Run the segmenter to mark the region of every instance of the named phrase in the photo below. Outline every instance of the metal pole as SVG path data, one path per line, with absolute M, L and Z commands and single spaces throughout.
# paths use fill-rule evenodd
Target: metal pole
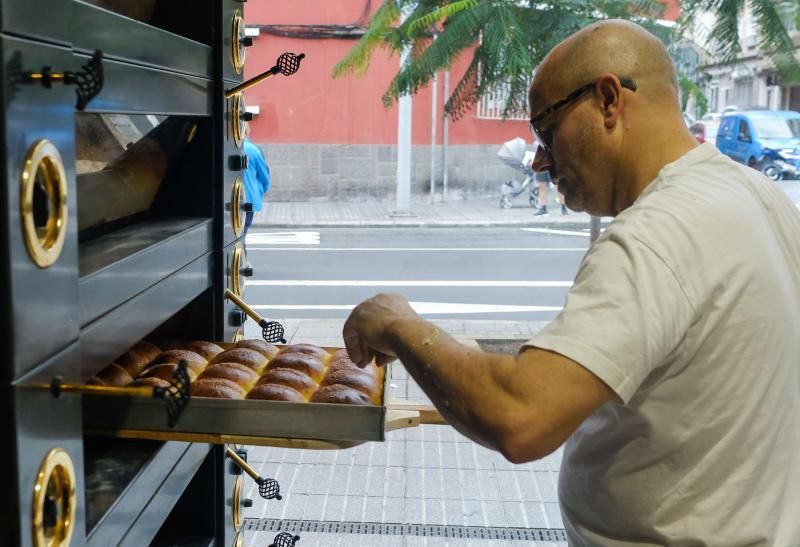
M 434 74 L 433 79 L 432 99 L 431 108 L 431 138 L 430 161 L 430 203 L 434 204 L 435 182 L 435 156 L 436 140 L 437 110 L 437 98 L 438 74 Z
M 443 120 L 443 158 L 442 162 L 443 176 L 442 202 L 446 201 L 446 197 L 448 186 L 448 151 L 449 129 L 449 122 L 448 117 L 445 113 Z M 443 91 L 444 101 L 446 103 L 449 97 L 449 69 L 446 69 L 444 75 L 444 87 Z
M 594 216 L 590 216 L 590 242 L 593 243 L 599 238 L 600 234 L 600 217 Z
M 398 128 L 397 151 L 396 209 L 391 216 L 413 216 L 410 210 L 410 196 L 411 152 L 412 99 L 409 93 L 398 98 Z M 410 54 L 410 47 L 406 47 L 401 55 L 400 68 L 404 67 Z M 408 6 L 403 11 L 402 16 L 403 22 L 412 11 L 412 7 Z

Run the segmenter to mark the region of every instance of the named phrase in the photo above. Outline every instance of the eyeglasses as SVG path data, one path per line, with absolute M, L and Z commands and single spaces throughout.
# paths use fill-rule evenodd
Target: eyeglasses
M 553 134 L 553 126 L 548 129 L 542 127 L 541 123 L 558 110 L 576 101 L 596 85 L 597 80 L 577 89 L 530 119 L 530 128 L 533 135 L 544 149 L 549 152 L 552 144 Z M 621 86 L 635 92 L 638 87 L 634 79 L 620 79 Z

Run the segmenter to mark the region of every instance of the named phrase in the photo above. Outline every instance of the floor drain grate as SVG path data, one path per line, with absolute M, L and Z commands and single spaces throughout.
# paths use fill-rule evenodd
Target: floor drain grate
M 245 519 L 245 529 L 254 531 L 275 532 L 281 531 L 299 535 L 303 533 L 372 535 L 389 535 L 499 540 L 544 541 L 566 541 L 566 532 L 562 529 L 486 527 L 446 525 L 432 525 L 389 523 L 369 523 L 330 521 L 279 520 L 278 519 Z

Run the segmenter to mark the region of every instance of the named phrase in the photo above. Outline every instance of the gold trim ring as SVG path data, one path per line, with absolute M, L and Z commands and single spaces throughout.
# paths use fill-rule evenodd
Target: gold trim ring
M 247 123 L 243 116 L 246 111 L 246 107 L 244 97 L 242 93 L 238 93 L 232 97 L 231 116 L 231 124 L 234 143 L 237 148 L 241 148 L 244 139 L 247 133 Z
M 245 25 L 240 10 L 235 10 L 232 22 L 232 36 L 231 40 L 232 58 L 232 62 L 234 70 L 239 75 L 242 71 L 244 66 L 246 54 L 246 49 L 243 43 L 245 37 Z
M 67 179 L 62 160 L 57 148 L 49 141 L 43 139 L 35 142 L 26 155 L 20 179 L 20 203 L 23 234 L 27 249 L 33 261 L 41 268 L 49 267 L 56 262 L 60 255 L 65 242 L 68 211 L 67 192 Z M 46 213 L 46 218 L 36 213 L 43 209 Z
M 48 452 L 37 474 L 33 496 L 33 538 L 35 547 L 64 547 L 69 546 L 74 526 L 76 509 L 76 483 L 74 467 L 68 454 L 63 448 L 56 448 Z
M 244 250 L 241 244 L 237 243 L 233 251 L 233 254 L 231 262 L 231 289 L 237 296 L 242 297 L 245 290 L 245 279 L 240 272 L 245 265 L 245 255 Z
M 244 227 L 245 221 L 245 215 L 243 214 L 242 207 L 245 199 L 243 182 L 241 177 L 238 175 L 232 186 L 231 203 L 232 227 L 236 238 L 240 237 Z
M 232 496 L 232 517 L 234 529 L 238 532 L 240 529 L 242 524 L 241 509 L 241 494 L 243 482 L 242 476 L 241 475 L 236 478 L 234 485 Z

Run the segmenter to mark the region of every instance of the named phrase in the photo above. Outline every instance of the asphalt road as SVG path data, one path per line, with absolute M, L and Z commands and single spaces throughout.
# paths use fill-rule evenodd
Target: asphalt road
M 560 233 L 534 228 L 499 228 L 328 228 L 304 231 L 253 229 L 247 235 L 247 254 L 255 275 L 247 281 L 245 300 L 265 317 L 280 319 L 315 318 L 344 319 L 357 303 L 379 292 L 397 292 L 403 294 L 418 312 L 428 318 L 499 321 L 504 320 L 538 321 L 551 319 L 558 314 L 582 256 L 589 244 L 588 231 L 567 231 Z

